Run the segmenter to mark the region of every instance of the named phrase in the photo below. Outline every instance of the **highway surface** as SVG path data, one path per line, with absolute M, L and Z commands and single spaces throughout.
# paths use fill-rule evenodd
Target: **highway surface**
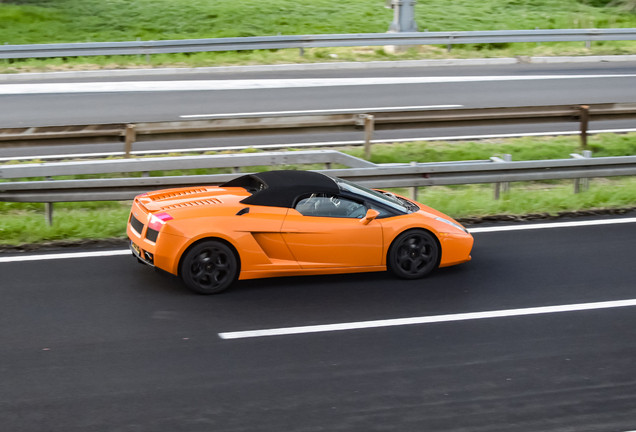
M 217 114 L 343 109 L 370 109 L 400 107 L 478 107 L 629 102 L 636 102 L 636 64 L 632 62 L 538 65 L 526 64 L 502 66 L 416 68 L 262 73 L 177 75 L 95 80 L 81 79 L 68 80 L 24 81 L 0 84 L 0 127 L 7 127 L 180 120 L 203 118 Z M 259 137 L 135 144 L 135 150 L 216 147 L 221 146 L 346 141 L 362 141 L 362 133 Z M 438 137 L 519 133 L 577 131 L 577 123 L 563 124 L 515 126 L 493 128 L 455 128 L 377 132 L 374 139 Z M 122 151 L 122 144 L 104 145 L 6 149 L 0 150 L 0 157 Z M 633 121 L 591 123 L 590 129 L 636 129 Z
M 338 276 L 282 278 L 242 282 L 222 295 L 205 297 L 192 294 L 171 278 L 140 265 L 129 255 L 42 260 L 2 254 L 0 263 L 0 431 L 76 431 L 233 431 L 459 431 L 466 432 L 497 431 L 622 432 L 636 429 L 636 270 L 636 220 L 606 217 L 609 224 L 476 233 L 472 262 L 438 271 L 422 281 L 399 281 L 384 273 Z M 247 331 L 422 317 L 445 315 L 440 322 L 233 339 L 222 339 L 219 334 Z M 529 307 L 565 306 L 559 311 Z M 590 304 L 589 310 L 579 310 L 571 305 Z M 497 317 L 497 310 L 517 312 Z M 629 299 L 628 304 L 603 303 Z M 462 315 L 475 312 L 489 312 L 475 316 Z

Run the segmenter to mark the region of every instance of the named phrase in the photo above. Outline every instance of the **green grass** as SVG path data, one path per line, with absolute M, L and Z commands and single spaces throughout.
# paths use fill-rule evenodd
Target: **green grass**
M 514 160 L 537 160 L 570 158 L 570 153 L 581 153 L 580 140 L 578 136 L 563 136 L 559 137 L 530 137 L 459 142 L 417 142 L 373 145 L 371 161 L 375 163 L 407 163 L 412 161 L 425 162 L 457 161 L 464 160 L 486 160 L 493 156 L 500 157 L 504 154 L 511 154 Z M 626 134 L 601 134 L 590 137 L 587 148 L 592 151 L 594 157 L 624 156 L 636 155 L 636 132 Z M 345 152 L 357 157 L 363 157 L 364 151 L 361 147 L 346 149 Z
M 423 203 L 455 218 L 501 214 L 523 215 L 523 214 L 583 210 L 591 209 L 636 207 L 636 178 L 622 178 L 620 179 L 591 179 L 589 191 L 577 194 L 573 193 L 572 181 L 559 181 L 552 184 L 530 183 L 512 183 L 510 192 L 502 195 L 501 200 L 493 200 L 493 185 L 473 185 L 449 187 L 437 187 L 419 188 L 418 201 Z M 8 206 L 0 206 L 0 245 L 11 245 L 60 240 L 78 240 L 83 239 L 124 238 L 127 218 L 130 208 L 130 202 L 102 202 L 98 203 L 64 203 L 54 204 L 54 226 L 46 225 L 43 213 L 43 204 L 32 204 L 18 209 L 16 205 Z M 408 196 L 407 189 L 396 189 L 395 192 Z M 90 205 L 85 208 L 78 208 L 78 205 Z
M 384 8 L 385 0 L 235 0 L 231 2 L 219 0 L 32 0 L 1 4 L 0 10 L 0 39 L 11 44 L 96 41 L 155 40 L 220 37 L 237 37 L 271 35 L 386 32 L 394 11 Z M 631 27 L 636 24 L 636 16 L 617 8 L 607 7 L 608 0 L 484 0 L 477 2 L 462 0 L 420 0 L 416 7 L 416 16 L 420 30 L 438 31 L 527 29 L 584 28 Z
M 631 207 L 636 206 L 636 178 L 622 178 L 620 179 L 591 179 L 588 192 L 573 194 L 573 181 L 561 181 L 549 183 L 512 183 L 510 192 L 502 195 L 500 200 L 493 200 L 493 185 L 473 185 L 450 187 L 439 186 L 424 188 L 419 188 L 418 201 L 423 203 L 455 218 L 504 214 L 517 215 L 536 213 L 546 213 L 554 214 L 564 211 Z M 399 189 L 397 193 L 408 196 L 407 189 Z
M 610 179 L 591 179 L 589 191 L 574 195 L 572 181 L 552 181 L 512 183 L 510 192 L 497 201 L 493 200 L 493 185 L 468 185 L 419 188 L 419 201 L 457 218 L 501 214 L 520 214 L 582 210 L 588 209 L 636 207 L 636 177 Z M 131 202 L 54 203 L 54 224 L 50 227 L 46 225 L 44 217 L 44 204 L 24 203 L 0 203 L 0 244 L 33 243 L 56 240 L 98 239 L 125 236 L 125 226 Z M 374 145 L 372 161 L 378 163 L 418 161 L 424 162 L 486 159 L 508 153 L 512 155 L 514 160 L 531 160 L 569 158 L 571 153 L 580 151 L 578 137 L 567 137 L 521 138 L 471 142 L 423 142 Z M 603 134 L 590 137 L 590 147 L 595 157 L 636 155 L 636 133 L 622 135 L 614 134 Z M 217 174 L 218 169 L 201 169 L 188 172 L 180 170 L 153 172 L 153 175 Z M 315 164 L 301 167 L 297 166 L 275 167 L 279 169 L 321 169 L 323 165 Z M 361 156 L 362 148 L 341 149 L 356 156 Z M 269 170 L 267 166 L 244 168 L 245 172 Z M 406 188 L 395 191 L 408 196 Z M 87 176 L 68 176 L 64 178 L 83 178 Z M 115 174 L 108 176 L 123 176 Z
M 43 213 L 44 204 L 34 204 L 0 203 L 0 245 L 5 244 L 10 245 L 60 240 L 99 239 L 125 236 L 127 217 L 130 211 L 130 203 L 108 202 L 94 203 L 66 203 L 54 204 L 54 222 L 53 226 L 46 225 Z
M 384 8 L 384 0 L 236 0 L 232 2 L 217 0 L 32 0 L 0 4 L 0 43 L 17 44 L 68 42 L 150 40 L 312 34 L 385 32 L 392 18 L 392 11 Z M 607 7 L 607 0 L 483 0 L 478 2 L 462 0 L 420 0 L 415 7 L 419 30 L 440 31 L 528 29 L 636 27 L 636 15 L 615 7 Z M 248 64 L 360 60 L 466 57 L 505 57 L 517 55 L 591 54 L 619 54 L 636 52 L 636 44 L 632 42 L 595 42 L 591 51 L 585 50 L 583 43 L 489 44 L 456 46 L 450 54 L 440 47 L 422 47 L 397 55 L 386 54 L 381 48 L 325 48 L 308 50 L 304 58 L 299 57 L 297 50 L 154 55 L 151 59 L 151 66 L 204 66 L 226 64 Z M 147 66 L 145 57 L 127 56 L 68 59 L 30 60 L 8 61 L 0 65 L 0 70 L 7 72 L 35 70 L 86 69 Z

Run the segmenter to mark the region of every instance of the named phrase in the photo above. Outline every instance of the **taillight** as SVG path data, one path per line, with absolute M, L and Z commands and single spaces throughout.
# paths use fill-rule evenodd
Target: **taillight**
M 148 226 L 150 228 L 157 231 L 160 231 L 162 226 L 168 221 L 174 218 L 168 214 L 164 212 L 154 214 L 150 214 L 150 218 Z

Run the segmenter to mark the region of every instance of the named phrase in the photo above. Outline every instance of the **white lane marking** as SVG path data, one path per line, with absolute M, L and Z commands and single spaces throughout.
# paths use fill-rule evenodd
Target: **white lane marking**
M 636 218 L 624 218 L 622 219 L 609 219 L 605 220 L 583 221 L 558 222 L 550 223 L 543 223 L 524 225 L 498 226 L 478 228 L 471 228 L 467 230 L 471 233 L 486 233 L 491 232 L 514 231 L 528 230 L 541 229 L 562 228 L 605 225 L 617 224 L 636 223 Z
M 429 105 L 427 106 L 416 106 L 394 107 L 357 108 L 339 109 L 302 110 L 288 111 L 253 112 L 239 113 L 208 114 L 186 115 L 181 115 L 180 118 L 207 118 L 211 117 L 250 116 L 274 115 L 287 114 L 301 114 L 320 113 L 337 111 L 340 112 L 360 112 L 362 113 L 370 111 L 394 111 L 414 109 L 429 109 L 454 108 L 463 107 L 463 105 Z
M 20 262 L 27 261 L 49 260 L 60 259 L 81 258 L 104 257 L 126 255 L 132 255 L 132 252 L 128 249 L 123 250 L 102 251 L 90 252 L 64 253 L 52 254 L 32 255 L 20 256 L 0 257 L 0 263 Z
M 379 320 L 333 324 L 290 327 L 247 331 L 225 332 L 218 334 L 221 339 L 234 339 L 315 333 L 388 327 L 422 324 L 440 323 L 484 319 L 522 316 L 604 309 L 636 306 L 636 299 L 587 303 L 515 309 L 442 315 L 421 317 Z
M 545 75 L 523 76 L 468 76 L 446 77 L 407 77 L 345 78 L 283 79 L 220 80 L 157 81 L 105 82 L 55 83 L 23 84 L 0 84 L 0 95 L 56 93 L 134 92 L 181 91 L 247 90 L 293 88 L 379 85 L 412 84 L 436 84 L 470 82 L 532 81 L 545 80 L 631 78 L 635 78 L 636 74 L 608 74 L 604 75 Z
M 525 225 L 515 225 L 498 227 L 470 228 L 469 233 L 476 233 L 506 231 L 519 231 L 533 229 L 541 229 L 560 228 L 617 224 L 632 223 L 636 223 L 636 218 L 625 218 L 621 219 L 615 219 L 569 222 L 541 223 Z M 8 257 L 0 257 L 0 263 L 43 260 L 77 258 L 103 257 L 112 256 L 127 255 L 133 253 L 128 249 L 119 250 L 69 253 L 47 254 L 14 256 Z
M 275 149 L 288 148 L 311 147 L 353 146 L 365 144 L 363 140 L 356 140 L 354 141 L 340 141 L 305 143 L 277 144 L 271 144 L 244 146 L 234 146 L 212 147 L 184 148 L 157 150 L 144 150 L 132 151 L 131 154 L 140 155 L 156 154 L 179 153 L 214 151 L 227 151 L 244 150 L 249 148 L 262 149 Z M 507 138 L 541 136 L 579 135 L 581 131 L 562 131 L 560 132 L 543 132 L 508 134 L 474 135 L 456 136 L 388 139 L 379 139 L 370 141 L 373 143 L 392 143 L 399 142 L 475 140 L 501 138 Z M 122 156 L 125 152 L 104 152 L 100 153 L 86 153 L 50 155 L 0 157 L 0 161 L 27 160 L 36 160 L 96 157 Z M 588 134 L 613 133 L 621 133 L 636 132 L 636 129 L 620 129 L 594 130 L 588 131 Z

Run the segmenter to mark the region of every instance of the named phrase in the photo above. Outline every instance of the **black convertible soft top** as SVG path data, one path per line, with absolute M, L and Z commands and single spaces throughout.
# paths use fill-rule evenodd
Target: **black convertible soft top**
M 221 185 L 221 187 L 243 187 L 254 193 L 240 202 L 244 204 L 281 207 L 293 208 L 296 198 L 302 195 L 316 193 L 339 194 L 339 188 L 334 179 L 326 175 L 308 171 L 282 170 L 280 171 L 270 171 L 242 176 Z

